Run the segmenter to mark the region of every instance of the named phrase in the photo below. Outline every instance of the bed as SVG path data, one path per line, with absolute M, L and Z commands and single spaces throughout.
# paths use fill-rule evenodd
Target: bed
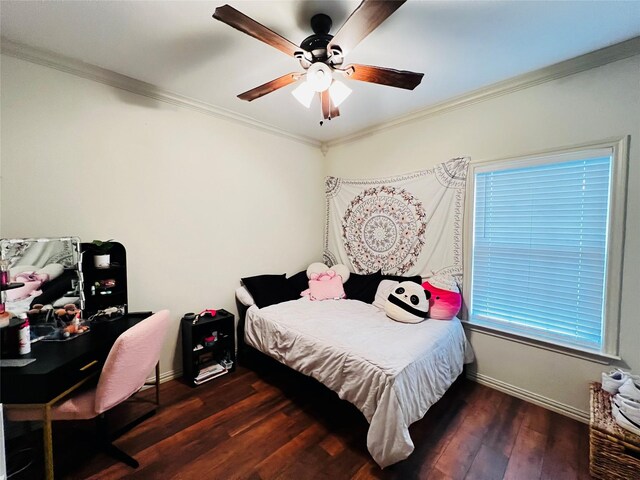
M 458 319 L 447 321 L 430 320 L 417 324 L 402 324 L 389 319 L 382 310 L 371 304 L 356 300 L 316 301 L 303 298 L 260 308 L 255 305 L 240 310 L 239 340 L 293 369 L 316 379 L 358 408 L 364 415 L 370 425 L 367 437 L 367 447 L 374 460 L 382 468 L 407 458 L 415 449 L 407 428 L 414 422 L 422 418 L 430 407 L 438 400 L 461 373 L 464 364 L 473 361 L 473 354 Z

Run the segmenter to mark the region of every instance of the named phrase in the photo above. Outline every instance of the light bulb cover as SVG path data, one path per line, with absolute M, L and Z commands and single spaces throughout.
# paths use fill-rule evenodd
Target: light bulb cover
M 307 108 L 309 108 L 314 97 L 316 92 L 310 87 L 306 81 L 304 81 L 299 83 L 299 84 L 291 93 L 301 104 Z
M 307 71 L 307 77 L 306 81 L 315 92 L 322 92 L 326 90 L 330 87 L 332 80 L 332 75 L 331 68 L 327 65 L 321 62 L 317 62 L 312 64 Z
M 353 91 L 342 82 L 334 79 L 329 89 L 329 93 L 334 106 L 338 107 Z

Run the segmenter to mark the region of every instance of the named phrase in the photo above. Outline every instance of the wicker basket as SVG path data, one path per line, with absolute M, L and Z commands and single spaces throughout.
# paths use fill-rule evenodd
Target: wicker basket
M 601 389 L 600 383 L 593 383 L 590 388 L 591 392 L 590 413 L 590 474 L 594 479 L 640 480 L 640 437 L 618 426 L 611 413 L 611 401 L 612 395 Z

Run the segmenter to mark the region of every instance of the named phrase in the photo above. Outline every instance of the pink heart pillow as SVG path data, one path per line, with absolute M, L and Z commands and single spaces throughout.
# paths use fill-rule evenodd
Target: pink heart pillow
M 302 294 L 308 294 L 311 300 L 324 300 L 333 299 L 337 300 L 345 297 L 345 294 L 342 282 L 342 278 L 331 271 L 331 276 L 328 271 L 318 276 L 314 279 L 309 279 L 309 289 Z

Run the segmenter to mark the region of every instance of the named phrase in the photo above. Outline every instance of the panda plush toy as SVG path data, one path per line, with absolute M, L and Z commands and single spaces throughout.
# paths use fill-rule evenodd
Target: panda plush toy
M 430 293 L 423 288 L 420 284 L 410 281 L 406 281 L 398 284 L 390 294 L 385 304 L 385 312 L 387 316 L 396 321 L 406 323 L 419 323 L 425 320 L 428 314 Z

